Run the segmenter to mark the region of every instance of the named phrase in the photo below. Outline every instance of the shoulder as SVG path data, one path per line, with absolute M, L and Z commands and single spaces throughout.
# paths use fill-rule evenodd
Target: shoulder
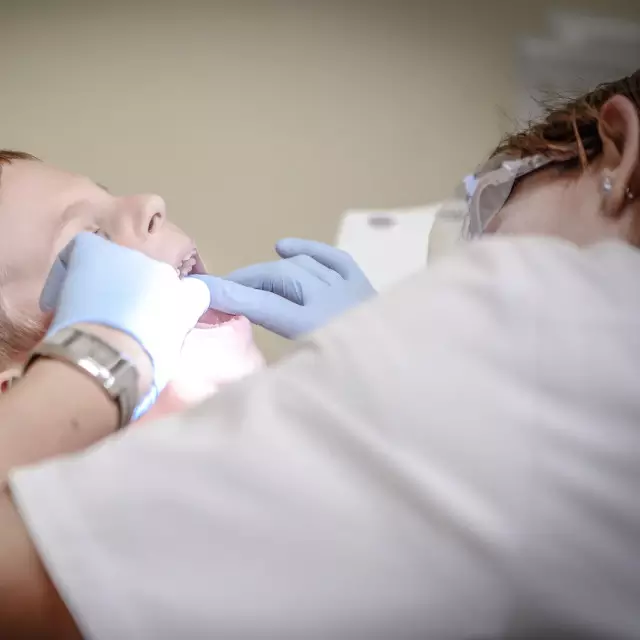
M 510 307 L 531 310 L 532 305 L 539 312 L 557 316 L 559 310 L 574 309 L 583 305 L 605 305 L 612 311 L 637 313 L 640 296 L 632 296 L 640 269 L 640 251 L 626 243 L 610 241 L 583 248 L 557 238 L 528 236 L 516 237 L 495 236 L 468 244 L 432 268 L 417 276 L 404 287 L 405 295 L 413 289 L 422 292 L 417 299 L 430 297 L 448 291 L 468 296 L 468 305 L 485 306 L 500 299 L 503 311 Z M 482 297 L 475 295 L 482 292 Z
M 391 408 L 421 429 L 423 415 L 435 415 L 469 425 L 485 421 L 485 428 L 512 433 L 516 424 L 528 430 L 534 408 L 541 424 L 561 423 L 567 410 L 579 419 L 600 411 L 622 392 L 634 393 L 625 386 L 640 378 L 640 334 L 637 330 L 637 319 L 640 315 L 640 295 L 633 294 L 640 269 L 640 252 L 624 244 L 612 242 L 582 249 L 568 243 L 544 238 L 496 238 L 474 243 L 340 319 L 312 338 L 324 377 L 315 381 L 318 387 L 337 385 L 351 393 L 359 389 L 372 404 Z M 612 387 L 611 380 L 623 380 Z M 371 394 L 371 388 L 385 392 Z

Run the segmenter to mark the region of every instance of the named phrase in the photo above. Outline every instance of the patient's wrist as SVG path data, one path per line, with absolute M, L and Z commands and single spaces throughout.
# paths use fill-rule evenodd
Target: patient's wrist
M 57 359 L 43 354 L 29 362 L 22 379 L 7 392 L 0 396 L 0 483 L 5 480 L 11 468 L 35 462 L 51 456 L 81 450 L 114 432 L 120 426 L 122 411 L 120 400 L 113 397 L 80 367 L 74 365 L 73 360 Z M 131 377 L 131 384 L 138 377 L 138 397 L 144 397 L 150 389 L 153 377 L 153 368 L 148 355 L 134 339 L 120 331 L 97 325 L 84 324 L 73 327 L 91 334 L 114 349 L 137 369 L 138 375 Z
M 126 359 L 134 365 L 138 372 L 138 401 L 142 400 L 149 392 L 151 388 L 153 380 L 153 366 L 150 357 L 137 341 L 129 335 L 122 331 L 107 326 L 87 323 L 80 323 L 74 326 L 74 327 L 92 334 L 101 339 L 117 351 Z

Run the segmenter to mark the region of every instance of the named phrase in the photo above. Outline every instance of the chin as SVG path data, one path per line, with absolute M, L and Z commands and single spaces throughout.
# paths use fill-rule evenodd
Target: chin
M 217 392 L 226 385 L 238 381 L 259 370 L 265 365 L 264 359 L 253 340 L 251 325 L 245 317 L 223 315 L 225 319 L 216 316 L 216 324 L 204 323 L 191 331 L 185 340 L 176 372 L 170 383 L 160 395 L 154 406 L 141 420 L 148 421 L 181 411 L 204 400 Z
M 52 314 L 40 314 L 33 320 L 7 321 L 0 329 L 7 338 L 6 342 L 0 343 L 0 372 L 21 368 L 32 349 L 42 341 L 51 323 Z

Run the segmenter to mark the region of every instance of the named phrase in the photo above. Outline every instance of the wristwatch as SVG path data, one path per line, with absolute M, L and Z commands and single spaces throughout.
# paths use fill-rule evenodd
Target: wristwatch
M 62 329 L 47 337 L 31 352 L 23 369 L 23 375 L 40 357 L 65 362 L 79 369 L 95 380 L 118 406 L 119 412 L 119 428 L 126 426 L 130 421 L 138 401 L 139 386 L 139 375 L 136 367 L 119 352 L 100 338 L 86 331 L 71 327 Z

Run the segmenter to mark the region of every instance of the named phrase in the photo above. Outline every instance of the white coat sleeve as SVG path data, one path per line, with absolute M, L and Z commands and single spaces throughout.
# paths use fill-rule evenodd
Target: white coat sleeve
M 340 319 L 313 338 L 292 358 L 227 389 L 190 412 L 116 436 L 85 453 L 14 472 L 10 481 L 14 497 L 49 573 L 85 636 L 90 639 L 332 639 L 518 637 L 526 630 L 557 638 L 556 633 L 609 624 L 603 637 L 616 638 L 637 627 L 638 561 L 622 561 L 639 529 L 635 499 L 638 489 L 638 403 L 627 379 L 639 380 L 640 343 L 617 304 L 616 289 L 593 280 L 603 256 L 584 253 L 560 243 L 497 240 L 478 244 Z M 624 332 L 625 350 L 615 341 Z

